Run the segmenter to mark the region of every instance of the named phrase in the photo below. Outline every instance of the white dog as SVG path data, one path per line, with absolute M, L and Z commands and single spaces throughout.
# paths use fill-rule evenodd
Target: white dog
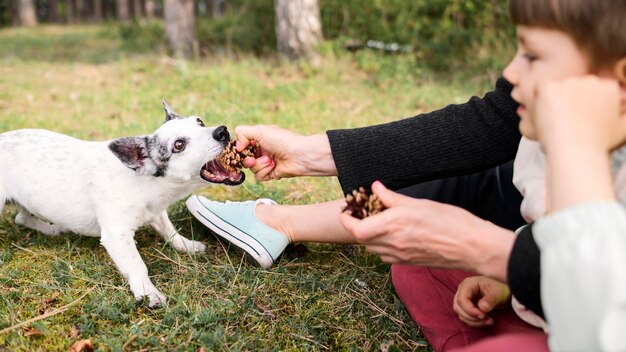
M 205 244 L 182 237 L 173 226 L 166 212 L 169 205 L 211 182 L 235 185 L 243 183 L 244 173 L 231 173 L 222 167 L 217 158 L 231 139 L 225 126 L 206 128 L 198 116 L 181 117 L 163 100 L 166 115 L 166 122 L 151 135 L 121 138 L 103 142 L 88 142 L 45 130 L 25 129 L 0 134 L 0 213 L 6 201 L 13 201 L 19 209 L 15 222 L 48 235 L 56 235 L 68 231 L 89 236 L 101 236 L 101 242 L 124 277 L 128 280 L 130 288 L 137 299 L 147 296 L 151 307 L 165 302 L 165 297 L 149 280 L 147 268 L 140 256 L 133 239 L 135 230 L 148 223 L 178 251 L 193 252 L 205 252 Z

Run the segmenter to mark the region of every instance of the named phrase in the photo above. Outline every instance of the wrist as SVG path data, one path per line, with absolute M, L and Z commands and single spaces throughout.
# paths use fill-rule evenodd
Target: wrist
M 507 270 L 509 258 L 515 241 L 515 237 L 514 232 L 497 226 L 489 222 L 485 221 L 488 226 L 484 230 L 482 236 L 471 243 L 471 252 L 473 254 L 469 264 L 469 269 L 479 274 L 493 278 L 503 282 L 507 282 Z
M 546 158 L 549 172 L 548 187 L 548 213 L 579 203 L 600 200 L 615 200 L 615 194 L 610 166 L 610 155 L 607 151 L 587 145 L 579 145 L 571 149 L 555 148 Z
M 315 134 L 317 135 L 305 136 L 302 144 L 301 145 L 303 150 L 300 151 L 298 157 L 300 169 L 300 176 L 337 176 L 337 170 L 332 154 L 329 140 L 326 134 Z

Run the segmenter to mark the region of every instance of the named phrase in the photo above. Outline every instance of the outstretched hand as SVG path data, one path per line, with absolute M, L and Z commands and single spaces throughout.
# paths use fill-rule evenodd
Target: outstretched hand
M 241 151 L 251 144 L 259 144 L 261 151 L 261 156 L 257 158 L 247 157 L 243 162 L 244 167 L 250 168 L 257 180 L 262 181 L 277 180 L 283 178 L 299 176 L 332 176 L 338 174 L 330 150 L 330 145 L 326 135 L 320 135 L 304 136 L 276 126 L 266 125 L 247 126 L 243 125 L 235 128 L 237 139 L 236 150 Z
M 435 267 L 463 269 L 477 272 L 504 280 L 506 276 L 506 265 L 514 239 L 513 233 L 477 217 L 461 208 L 428 200 L 411 198 L 389 190 L 377 181 L 372 186 L 373 191 L 387 208 L 385 211 L 362 220 L 356 219 L 346 214 L 340 215 L 341 223 L 358 242 L 364 244 L 368 251 L 379 254 L 384 262 L 431 266 Z

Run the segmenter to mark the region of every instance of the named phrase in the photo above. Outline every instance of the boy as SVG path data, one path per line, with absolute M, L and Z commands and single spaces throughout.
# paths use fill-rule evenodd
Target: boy
M 551 332 L 550 344 L 553 349 L 564 350 L 625 350 L 626 344 L 615 333 L 624 316 L 622 304 L 626 292 L 616 280 L 624 280 L 617 269 L 626 253 L 622 238 L 625 214 L 622 206 L 617 205 L 616 199 L 624 200 L 626 176 L 625 159 L 626 147 L 622 147 L 609 156 L 609 152 L 623 143 L 625 136 L 624 109 L 626 77 L 626 36 L 620 28 L 619 20 L 625 13 L 626 4 L 619 1 L 530 1 L 512 0 L 511 5 L 512 18 L 518 27 L 518 52 L 503 74 L 514 86 L 511 96 L 519 102 L 520 130 L 524 135 L 515 162 L 514 182 L 524 196 L 521 210 L 527 222 L 535 221 L 547 212 L 553 215 L 537 222 L 550 225 L 554 235 L 535 233 L 542 250 L 542 294 L 550 325 L 512 301 L 520 317 Z M 454 307 L 460 318 L 470 326 L 479 327 L 494 323 L 487 313 L 508 300 L 510 294 L 506 285 L 485 277 L 471 277 L 462 282 L 455 298 Z M 555 273 L 548 265 L 561 265 L 568 261 L 571 266 L 587 262 L 589 267 L 582 270 L 562 270 L 558 278 L 547 281 L 546 274 Z M 594 259 L 587 258 L 581 245 L 572 244 L 573 238 L 594 249 L 610 244 L 613 248 L 603 253 L 593 253 Z M 574 324 L 560 300 L 570 303 L 569 310 L 580 313 Z M 602 226 L 595 223 L 594 213 L 600 208 L 606 211 Z M 555 297 L 555 292 L 564 292 L 566 287 L 587 293 L 567 292 L 569 297 Z M 591 273 L 595 277 L 584 285 L 579 278 Z M 572 239 L 557 237 L 569 235 L 562 228 L 570 228 Z M 579 263 L 569 257 L 575 253 L 581 256 Z M 578 309 L 586 305 L 594 309 Z M 607 268 L 598 272 L 597 267 Z

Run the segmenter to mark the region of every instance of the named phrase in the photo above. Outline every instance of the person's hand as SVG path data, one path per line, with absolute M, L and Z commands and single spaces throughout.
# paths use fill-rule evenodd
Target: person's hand
M 261 156 L 255 159 L 250 157 L 244 159 L 243 165 L 249 168 L 255 174 L 255 178 L 260 181 L 277 180 L 282 178 L 300 176 L 335 176 L 337 172 L 330 149 L 330 144 L 325 134 L 305 136 L 274 126 L 265 125 L 249 126 L 242 125 L 235 128 L 237 139 L 236 150 L 241 151 L 250 144 L 258 144 L 261 149 Z
M 509 302 L 511 295 L 508 285 L 496 280 L 483 276 L 475 276 L 467 278 L 460 283 L 454 298 L 453 309 L 458 315 L 461 321 L 471 327 L 477 328 L 491 325 L 494 323 L 493 319 L 488 313 L 497 308 Z
M 383 212 L 360 220 L 345 214 L 340 215 L 341 223 L 357 242 L 365 244 L 368 251 L 379 254 L 384 262 L 431 266 L 435 267 L 463 269 L 473 271 L 505 281 L 508 258 L 514 242 L 514 233 L 481 219 L 461 208 L 424 199 L 416 199 L 399 194 L 387 189 L 378 181 L 371 186 L 373 191 L 387 208 Z
M 584 148 L 596 151 L 607 152 L 620 145 L 626 141 L 626 112 L 622 111 L 622 103 L 620 87 L 616 80 L 606 79 L 591 75 L 570 78 L 563 80 L 545 82 L 537 87 L 535 104 L 531 108 L 529 116 L 533 121 L 538 139 L 546 150 L 548 155 L 553 148 Z
M 564 208 L 589 201 L 615 201 L 615 195 L 610 167 L 610 159 L 609 152 L 626 141 L 626 114 L 623 110 L 622 92 L 617 81 L 589 75 L 557 81 L 545 82 L 538 87 L 534 106 L 530 110 L 529 117 L 535 126 L 536 136 L 545 150 L 549 177 L 548 184 L 548 213 Z

